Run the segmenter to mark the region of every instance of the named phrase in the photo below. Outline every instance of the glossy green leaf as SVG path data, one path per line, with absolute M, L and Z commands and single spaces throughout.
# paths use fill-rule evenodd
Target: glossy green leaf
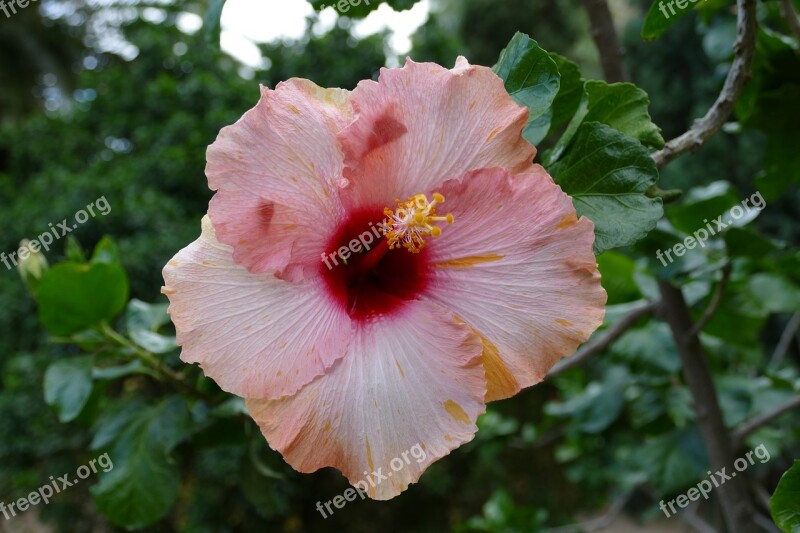
M 81 412 L 91 396 L 93 384 L 92 377 L 93 356 L 78 356 L 56 361 L 47 368 L 44 378 L 44 388 L 45 402 L 49 405 L 55 407 L 60 422 L 65 423 L 74 420 Z
M 550 56 L 556 64 L 560 77 L 560 87 L 552 105 L 553 114 L 551 122 L 551 132 L 565 123 L 574 115 L 578 108 L 584 93 L 584 83 L 578 65 L 562 56 L 550 52 Z
M 800 533 L 800 460 L 796 460 L 793 465 L 782 477 L 770 501 L 770 509 L 772 517 L 778 527 L 783 531 L 787 533 Z
M 658 173 L 647 149 L 637 142 L 605 125 L 593 122 L 582 124 L 564 157 L 548 169 L 555 180 L 572 199 L 578 214 L 589 218 L 595 225 L 595 248 L 596 254 L 615 247 L 630 245 L 646 235 L 656 224 L 663 214 L 661 199 L 647 197 L 644 192 L 658 180 Z
M 112 414 L 98 422 L 99 431 L 93 442 L 93 448 L 106 450 L 114 464 L 113 469 L 100 476 L 100 482 L 90 489 L 97 508 L 115 525 L 129 529 L 139 529 L 154 523 L 166 514 L 177 499 L 180 485 L 180 474 L 177 463 L 171 457 L 172 450 L 189 435 L 191 428 L 191 418 L 185 399 L 173 397 L 153 406 L 144 406 L 138 403 Z
M 128 297 L 128 281 L 125 271 L 117 264 L 101 263 L 80 264 L 72 263 L 62 263 L 51 268 L 41 279 L 36 297 L 39 308 L 39 316 L 42 323 L 52 335 L 67 335 L 98 324 L 103 321 L 112 319 L 123 309 Z
M 504 81 L 506 89 L 515 101 L 528 109 L 530 114 L 524 135 L 529 142 L 538 143 L 549 129 L 550 121 L 543 118 L 547 116 L 560 87 L 560 77 L 555 61 L 532 39 L 523 33 L 517 33 L 502 52 L 498 61 L 493 70 Z
M 609 84 L 603 81 L 591 80 L 585 83 L 585 89 L 588 99 L 588 111 L 583 120 L 587 122 L 596 121 L 607 125 L 637 140 L 646 146 L 653 148 L 660 148 L 664 146 L 664 140 L 660 133 L 660 129 L 652 121 L 648 111 L 649 103 L 649 98 L 646 92 L 630 83 L 619 83 Z

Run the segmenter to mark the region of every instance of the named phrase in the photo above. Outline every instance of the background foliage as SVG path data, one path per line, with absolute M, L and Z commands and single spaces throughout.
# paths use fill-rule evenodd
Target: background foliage
M 112 213 L 92 220 L 46 255 L 51 268 L 25 285 L 13 271 L 0 274 L 0 501 L 8 502 L 108 451 L 115 468 L 69 490 L 35 511 L 36 519 L 57 530 L 303 531 L 538 531 L 620 511 L 645 525 L 659 517 L 658 501 L 675 498 L 706 476 L 709 460 L 675 340 L 662 318 L 644 314 L 607 350 L 512 399 L 490 405 L 475 440 L 429 468 L 419 484 L 391 502 L 358 501 L 324 521 L 314 506 L 344 491 L 346 480 L 334 470 L 298 475 L 269 449 L 240 403 L 180 361 L 160 290 L 162 265 L 195 237 L 210 196 L 203 174 L 206 146 L 258 99 L 258 82 L 271 86 L 290 77 L 308 77 L 321 85 L 351 88 L 393 59 L 384 33 L 357 40 L 346 18 L 325 34 L 314 33 L 311 19 L 304 39 L 261 45 L 270 69 L 250 72 L 217 48 L 216 3 L 176 2 L 159 6 L 159 22 L 143 16 L 145 5 L 106 7 L 42 0 L 40 9 L 26 9 L 0 25 L 0 249 L 8 251 L 101 196 L 108 198 Z M 414 36 L 411 57 L 452 66 L 457 55 L 495 68 L 513 97 L 532 111 L 525 136 L 538 146 L 540 159 L 598 229 L 596 251 L 609 301 L 607 331 L 632 309 L 660 299 L 658 280 L 680 286 L 695 320 L 701 316 L 721 284 L 726 286 L 718 309 L 701 333 L 726 425 L 732 429 L 798 396 L 800 348 L 796 334 L 800 309 L 800 232 L 795 224 L 800 164 L 796 147 L 800 89 L 798 44 L 775 2 L 761 2 L 753 77 L 724 130 L 695 152 L 658 171 L 649 154 L 686 129 L 712 104 L 732 59 L 736 14 L 729 2 L 712 1 L 684 16 L 652 43 L 640 38 L 650 4 L 635 0 L 613 4 L 633 84 L 606 84 L 582 3 L 575 0 L 437 0 L 429 19 Z M 797 412 L 780 417 L 747 436 L 736 456 L 764 442 L 772 459 L 747 471 L 760 514 L 770 515 L 766 499 L 778 487 L 771 514 L 785 531 L 800 531 L 796 458 L 800 456 Z M 758 190 L 768 208 L 664 268 L 654 251 L 667 249 Z M 175 26 L 181 11 L 209 14 L 205 29 L 189 35 Z M 724 528 L 713 497 L 698 513 L 720 531 Z M 413 1 L 390 0 L 395 9 L 408 9 Z

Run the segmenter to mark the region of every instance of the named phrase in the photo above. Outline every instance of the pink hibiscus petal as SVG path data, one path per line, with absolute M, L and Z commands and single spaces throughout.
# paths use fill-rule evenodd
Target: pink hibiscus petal
M 319 228 L 335 226 L 343 211 L 337 195 L 342 180 L 343 156 L 335 135 L 353 119 L 348 92 L 340 89 L 323 89 L 307 80 L 294 79 L 278 85 L 275 91 L 262 87 L 260 101 L 234 125 L 224 128 L 208 150 L 206 171 L 210 188 L 217 191 L 211 202 L 209 212 L 220 241 L 234 248 L 234 260 L 255 274 L 277 271 L 278 276 L 293 280 L 305 278 L 316 263 L 327 235 Z
M 350 338 L 351 324 L 348 316 L 341 308 L 325 296 L 319 280 L 290 283 L 269 275 L 253 274 L 233 262 L 231 247 L 218 242 L 210 220 L 204 216 L 200 238 L 177 254 L 164 269 L 165 286 L 162 290 L 170 299 L 169 313 L 176 327 L 178 343 L 182 346 L 181 359 L 188 363 L 199 363 L 205 373 L 227 391 L 244 397 L 276 399 L 293 394 L 315 378 L 321 375 L 346 353 Z
M 383 69 L 378 82 L 362 81 L 350 96 L 358 118 L 339 135 L 346 157 L 345 177 L 351 182 L 344 201 L 351 205 L 380 204 L 430 190 L 447 179 L 461 177 L 466 171 L 487 167 L 501 167 L 515 173 L 530 169 L 536 150 L 520 136 L 528 116 L 527 110 L 514 102 L 506 91 L 502 80 L 486 67 L 472 66 L 461 56 L 452 70 L 430 63 L 416 63 L 408 59 L 403 69 Z
M 455 223 L 445 227 L 442 236 L 429 246 L 435 277 L 426 296 L 446 307 L 475 330 L 485 343 L 484 358 L 488 382 L 487 401 L 510 397 L 521 389 L 538 383 L 559 359 L 573 353 L 603 321 L 606 298 L 592 247 L 594 239 L 593 224 L 584 217 L 578 219 L 570 199 L 553 181 L 543 168 L 537 165 L 529 172 L 515 177 L 500 169 L 485 169 L 468 174 L 461 180 L 450 180 L 440 189 L 446 200 L 445 207 L 455 215 Z
M 396 496 L 417 480 L 430 464 L 472 438 L 477 430 L 475 421 L 484 410 L 485 379 L 480 357 L 483 345 L 467 326 L 458 323 L 449 312 L 430 302 L 414 301 L 390 320 L 378 319 L 358 328 L 353 337 L 348 354 L 325 375 L 305 387 L 294 396 L 277 401 L 247 400 L 248 408 L 272 447 L 280 452 L 293 467 L 302 472 L 311 472 L 326 466 L 337 467 L 354 485 L 380 470 L 388 479 L 367 488 L 369 497 L 384 500 Z M 423 461 L 403 459 L 417 445 L 426 454 Z M 401 469 L 397 463 L 396 458 L 404 462 Z

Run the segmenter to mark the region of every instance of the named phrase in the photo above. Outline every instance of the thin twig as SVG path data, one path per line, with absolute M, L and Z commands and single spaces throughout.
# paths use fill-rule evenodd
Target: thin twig
M 191 383 L 187 382 L 183 376 L 176 372 L 166 365 L 150 352 L 141 348 L 116 331 L 107 324 L 103 323 L 99 331 L 109 340 L 124 348 L 131 350 L 134 355 L 144 363 L 155 371 L 159 375 L 176 386 L 195 396 L 208 402 L 214 400 L 211 396 L 193 386 Z
M 787 21 L 791 29 L 799 40 L 800 38 L 800 17 L 792 4 L 792 0 L 780 0 L 779 5 L 780 3 L 781 12 L 783 16 Z
M 770 361 L 770 366 L 776 366 L 781 364 L 787 353 L 795 336 L 800 328 L 800 312 L 796 312 L 791 318 L 781 336 Z
M 627 504 L 633 494 L 633 489 L 629 493 L 618 499 L 610 506 L 608 511 L 601 516 L 586 521 L 578 524 L 545 529 L 546 533 L 575 533 L 601 531 L 612 525 Z
M 656 309 L 658 304 L 654 302 L 650 302 L 634 309 L 612 326 L 599 338 L 585 344 L 572 356 L 558 362 L 548 373 L 548 377 L 553 377 L 565 371 L 581 364 L 587 359 L 600 352 L 605 350 L 618 339 L 641 318 L 651 315 Z
M 775 419 L 792 410 L 800 407 L 800 394 L 771 411 L 755 417 L 747 422 L 744 423 L 732 432 L 732 439 L 737 448 L 747 436 L 763 426 L 769 423 Z
M 732 264 L 729 262 L 722 267 L 722 276 L 717 286 L 714 294 L 707 308 L 699 320 L 695 324 L 690 333 L 692 335 L 696 335 L 700 333 L 713 317 L 717 311 L 722 301 L 726 287 L 730 279 Z
M 583 0 L 590 21 L 591 33 L 598 50 L 605 80 L 611 83 L 628 81 L 628 75 L 625 63 L 625 51 L 619 40 L 614 24 L 612 15 L 606 0 Z
M 734 45 L 735 56 L 722 89 L 717 99 L 704 117 L 695 121 L 689 130 L 668 142 L 663 149 L 652 154 L 657 166 L 661 168 L 680 155 L 688 151 L 698 149 L 721 128 L 729 116 L 745 85 L 751 79 L 751 70 L 755 47 L 757 26 L 755 11 L 755 0 L 737 0 L 738 11 L 737 18 L 737 39 Z

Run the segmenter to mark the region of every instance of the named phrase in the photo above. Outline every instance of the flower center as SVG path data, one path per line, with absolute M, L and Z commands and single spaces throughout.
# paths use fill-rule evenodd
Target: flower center
M 444 197 L 438 193 L 434 193 L 432 202 L 428 202 L 427 197 L 423 194 L 415 195 L 405 202 L 397 201 L 398 208 L 393 211 L 388 208 L 383 209 L 387 218 L 382 225 L 382 230 L 387 239 L 390 249 L 398 248 L 402 246 L 412 253 L 419 253 L 426 245 L 425 237 L 429 236 L 436 237 L 440 236 L 442 232 L 441 228 L 432 224 L 436 222 L 446 222 L 451 225 L 454 220 L 452 213 L 448 213 L 445 217 L 437 216 L 435 206 L 444 202 Z
M 330 296 L 342 306 L 354 320 L 363 320 L 400 310 L 406 301 L 417 299 L 424 291 L 430 280 L 430 264 L 426 248 L 426 238 L 439 236 L 443 231 L 434 223 L 453 222 L 453 215 L 437 216 L 435 207 L 445 201 L 437 192 L 430 203 L 424 194 L 417 195 L 404 202 L 398 202 L 398 207 L 393 211 L 387 208 L 368 208 L 352 211 L 327 243 L 322 258 L 320 272 Z

